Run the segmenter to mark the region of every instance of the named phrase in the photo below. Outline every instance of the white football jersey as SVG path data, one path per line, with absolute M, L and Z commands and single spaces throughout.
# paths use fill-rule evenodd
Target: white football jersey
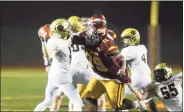
M 74 35 L 78 35 L 78 33 L 72 33 L 69 39 L 68 38 L 70 46 L 70 47 L 72 54 L 72 56 L 71 67 L 75 67 L 73 68 L 77 67 L 82 68 L 86 68 L 88 65 L 88 61 L 85 54 L 85 46 L 80 44 L 78 44 L 78 42 L 71 38 L 77 38 L 79 37 L 74 37 Z
M 47 43 L 46 46 L 49 57 L 50 58 L 54 59 L 63 64 L 61 65 L 64 69 L 68 69 L 70 67 L 71 59 L 71 52 L 69 48 L 68 41 L 69 40 L 66 40 L 62 39 L 60 34 L 54 33 L 50 38 Z
M 139 75 L 137 76 L 144 75 L 150 75 L 151 73 L 151 71 L 147 63 L 147 50 L 145 46 L 143 45 L 137 45 L 135 46 L 130 46 L 126 47 L 121 50 L 121 55 L 123 55 L 125 59 L 126 61 L 127 59 L 127 63 L 132 75 Z
M 154 82 L 150 83 L 147 87 L 147 89 L 153 91 L 151 92 L 155 92 L 154 94 L 159 98 L 168 109 L 170 111 L 181 111 L 182 109 L 182 90 L 181 83 L 181 79 L 178 78 L 182 76 L 182 72 L 180 73 L 173 76 L 168 80 L 160 83 L 156 82 Z

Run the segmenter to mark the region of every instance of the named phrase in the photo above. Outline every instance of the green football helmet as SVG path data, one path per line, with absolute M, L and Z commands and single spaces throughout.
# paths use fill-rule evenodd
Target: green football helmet
M 76 16 L 72 16 L 70 17 L 69 17 L 68 21 L 69 21 L 71 26 L 71 30 L 76 33 L 79 32 L 83 31 L 85 28 L 85 27 L 82 23 L 82 21 L 80 17 Z
M 170 78 L 172 74 L 172 70 L 171 66 L 165 63 L 162 63 L 158 64 L 155 68 L 154 73 L 153 71 L 154 79 L 155 81 L 160 82 L 168 80 Z
M 125 46 L 133 46 L 139 44 L 140 40 L 140 35 L 138 31 L 139 30 L 137 30 L 134 28 L 128 28 L 124 30 L 121 34 L 121 38 L 124 45 Z
M 70 24 L 67 20 L 60 18 L 55 20 L 51 23 L 50 28 L 53 33 L 57 33 L 60 34 L 62 39 L 68 39 L 68 37 L 70 33 Z

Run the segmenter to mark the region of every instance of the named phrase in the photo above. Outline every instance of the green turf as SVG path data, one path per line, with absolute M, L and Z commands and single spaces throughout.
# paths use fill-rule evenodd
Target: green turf
M 41 102 L 44 98 L 44 93 L 47 82 L 47 75 L 44 69 L 38 68 L 40 69 L 31 68 L 27 69 L 23 68 L 13 68 L 15 69 L 9 68 L 4 68 L 2 69 L 1 70 L 1 110 L 33 110 L 37 104 Z M 66 97 L 64 100 L 64 105 L 67 105 L 68 101 Z M 59 110 L 67 110 L 67 108 L 62 108 Z M 174 72 L 178 72 L 182 70 L 180 69 L 178 69 L 178 70 Z

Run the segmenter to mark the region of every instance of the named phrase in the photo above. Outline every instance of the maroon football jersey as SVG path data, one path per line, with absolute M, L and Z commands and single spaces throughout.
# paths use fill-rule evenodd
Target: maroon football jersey
M 86 54 L 88 61 L 89 61 L 92 68 L 95 72 L 101 76 L 108 78 L 117 78 L 117 75 L 116 75 L 119 69 L 120 68 L 113 63 L 113 59 L 111 58 L 110 57 L 117 54 L 119 51 L 117 46 L 116 46 L 113 38 L 105 36 L 101 42 L 95 46 L 86 46 Z
M 117 64 L 114 60 L 117 56 L 117 55 L 121 54 L 119 52 L 119 50 L 114 41 L 113 33 L 108 30 L 107 28 L 103 27 L 102 29 L 98 29 L 98 32 L 100 32 L 101 36 L 100 42 L 98 44 L 92 45 L 86 45 L 85 41 L 85 37 L 87 34 L 87 32 L 85 31 L 79 34 L 81 35 L 74 37 L 73 36 L 72 43 L 75 43 L 85 45 L 85 50 L 87 58 L 90 63 L 90 65 L 95 72 L 99 75 L 103 77 L 109 78 L 112 79 L 116 79 L 118 78 L 117 73 L 121 67 L 121 65 L 117 65 L 120 63 L 118 61 Z M 111 58 L 114 57 L 116 57 L 115 58 Z M 81 38 L 82 37 L 84 38 Z

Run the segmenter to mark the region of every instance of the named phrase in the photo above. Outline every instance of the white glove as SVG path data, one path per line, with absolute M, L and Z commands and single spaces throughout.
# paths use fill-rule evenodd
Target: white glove
M 138 106 L 136 109 L 138 109 L 140 111 L 146 111 L 147 109 L 146 105 L 144 100 L 140 101 L 136 100 L 135 103 L 139 105 Z

